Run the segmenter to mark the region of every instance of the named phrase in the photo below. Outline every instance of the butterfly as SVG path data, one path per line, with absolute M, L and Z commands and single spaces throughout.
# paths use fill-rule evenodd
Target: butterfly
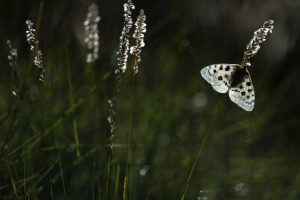
M 212 85 L 213 89 L 220 93 L 224 93 L 229 92 L 229 98 L 235 103 L 242 108 L 247 111 L 252 111 L 254 107 L 255 101 L 255 97 L 254 88 L 251 79 L 250 74 L 247 69 L 247 66 L 250 66 L 250 63 L 247 63 L 247 65 L 243 66 L 236 64 L 215 64 L 208 66 L 204 67 L 201 71 L 201 75 L 206 81 Z

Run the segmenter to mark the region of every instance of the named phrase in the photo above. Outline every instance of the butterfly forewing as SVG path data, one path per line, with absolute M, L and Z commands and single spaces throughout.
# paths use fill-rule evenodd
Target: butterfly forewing
M 216 64 L 205 67 L 201 70 L 201 74 L 204 79 L 211 84 L 214 89 L 218 92 L 221 93 L 225 93 L 230 89 L 230 85 L 232 81 L 232 75 L 237 68 L 239 66 L 235 64 Z

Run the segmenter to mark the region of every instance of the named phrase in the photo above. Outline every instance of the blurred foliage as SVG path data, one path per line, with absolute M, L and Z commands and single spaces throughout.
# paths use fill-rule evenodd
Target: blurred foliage
M 261 27 L 264 21 L 271 19 L 275 21 L 273 31 L 250 62 L 255 67 L 249 67 L 256 94 L 256 104 L 253 112 L 246 112 L 226 98 L 198 161 L 187 191 L 186 199 L 285 199 L 292 200 L 300 198 L 300 134 L 300 86 L 299 72 L 300 32 L 300 1 L 293 0 L 239 1 L 199 0 L 180 1 L 176 0 L 150 1 L 134 0 L 135 8 L 132 15 L 134 22 L 141 8 L 145 10 L 147 29 L 145 36 L 145 46 L 141 54 L 141 61 L 135 83 L 132 130 L 132 155 L 129 170 L 130 181 L 127 187 L 127 199 L 146 199 L 150 190 L 149 199 L 179 199 L 182 194 L 193 160 L 223 95 L 215 92 L 199 73 L 203 67 L 216 63 L 240 63 L 246 46 L 257 29 Z M 130 55 L 126 72 L 122 77 L 117 104 L 114 154 L 111 163 L 107 198 L 106 194 L 107 166 L 110 150 L 110 129 L 107 119 L 109 112 L 108 100 L 115 96 L 116 88 L 117 53 L 119 46 L 119 39 L 123 25 L 123 1 L 96 1 L 101 19 L 99 26 L 100 43 L 98 60 L 92 64 L 86 64 L 87 49 L 84 45 L 84 22 L 90 1 L 79 0 L 73 1 L 33 1 L 1 0 L 0 5 L 0 62 L 1 66 L 0 81 L 0 141 L 2 145 L 0 153 L 0 199 L 16 199 L 22 196 L 26 199 L 58 199 L 64 199 L 64 194 L 55 139 L 56 133 L 64 179 L 67 199 L 93 199 L 114 199 L 117 170 L 120 165 L 120 181 L 116 199 L 122 199 L 127 156 L 127 137 L 129 131 L 134 57 Z M 45 69 L 45 86 L 38 80 L 39 71 L 33 64 L 34 54 L 26 40 L 26 19 L 34 22 Z M 17 68 L 21 84 L 22 102 L 11 93 L 16 90 L 9 66 L 7 40 L 11 40 L 12 46 L 18 50 Z M 80 156 L 76 155 L 74 132 L 74 121 L 78 132 Z M 130 46 L 135 44 L 131 38 Z

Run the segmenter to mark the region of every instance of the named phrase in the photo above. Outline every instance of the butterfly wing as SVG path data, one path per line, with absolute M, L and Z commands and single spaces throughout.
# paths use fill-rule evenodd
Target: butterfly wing
M 252 111 L 254 107 L 255 101 L 255 94 L 254 89 L 250 75 L 248 71 L 246 70 L 248 73 L 248 75 L 245 75 L 243 81 L 240 83 L 235 87 L 230 88 L 229 92 L 229 96 L 231 100 L 239 106 L 247 111 Z
M 236 64 L 215 64 L 213 65 L 212 65 L 205 67 L 201 70 L 201 74 L 204 79 L 209 83 L 210 83 L 215 90 L 220 93 L 226 93 L 230 88 L 230 84 L 232 81 L 232 73 L 240 66 Z

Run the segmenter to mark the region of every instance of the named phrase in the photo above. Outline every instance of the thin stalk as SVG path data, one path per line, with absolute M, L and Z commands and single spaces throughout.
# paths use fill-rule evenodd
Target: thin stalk
M 125 175 L 124 184 L 123 196 L 123 200 L 126 200 L 127 195 L 126 194 L 126 187 L 127 179 L 127 175 Z
M 158 172 L 160 167 L 162 163 L 163 155 L 161 158 L 161 161 L 156 171 L 151 184 L 148 194 L 146 200 L 148 200 L 151 192 L 152 188 L 153 185 Z
M 15 149 L 10 153 L 8 154 L 0 160 L 0 162 L 4 160 L 14 153 L 25 145 L 37 136 L 42 132 L 40 132 L 28 140 L 23 144 Z
M 41 1 L 39 7 L 39 11 L 38 18 L 36 24 L 36 35 L 39 35 L 40 28 L 42 16 L 44 4 L 44 1 Z
M 103 195 L 104 192 L 101 191 L 103 191 L 103 187 L 101 187 L 100 182 L 101 181 L 97 180 L 98 192 L 98 200 L 101 200 L 101 198 L 104 199 L 102 195 Z
M 50 175 L 50 188 L 51 196 L 51 200 L 53 200 L 53 192 L 52 185 L 52 181 L 51 172 Z
M 125 176 L 124 185 L 124 192 L 126 192 L 127 186 L 127 181 L 129 178 L 129 191 L 130 191 L 129 195 L 129 199 L 131 199 L 131 179 L 130 166 L 131 160 L 129 159 L 131 146 L 131 133 L 132 129 L 133 111 L 134 100 L 135 82 L 135 74 L 134 72 L 133 81 L 132 89 L 131 102 L 130 120 L 130 122 L 128 134 L 127 152 L 128 164 L 126 167 L 126 176 L 130 177 L 127 179 Z M 129 169 L 129 173 L 128 171 Z
M 127 170 L 126 171 L 124 178 L 124 183 L 123 188 L 124 186 L 123 195 L 123 200 L 126 200 L 127 198 L 126 188 L 127 178 L 128 180 L 127 176 L 128 178 Z M 127 168 L 128 170 L 128 165 L 130 164 L 129 162 L 131 159 L 133 153 L 133 149 L 131 149 L 130 153 L 127 159 L 126 170 Z
M 36 188 L 36 187 L 39 183 L 40 182 L 41 182 L 44 177 L 52 170 L 56 163 L 58 161 L 54 161 L 56 162 L 54 163 L 40 176 L 39 177 L 37 181 L 33 184 L 32 188 Z
M 95 199 L 94 186 L 95 180 L 94 176 L 95 178 L 95 163 L 94 161 L 93 168 L 93 182 L 92 180 L 93 188 L 93 200 Z
M 80 156 L 79 143 L 79 139 L 77 130 L 77 126 L 75 114 L 74 101 L 72 85 L 72 81 L 71 77 L 70 66 L 68 50 L 67 45 L 65 45 L 66 49 L 66 53 L 67 69 L 67 73 L 68 81 L 70 96 L 70 102 L 72 109 L 73 124 L 73 128 L 74 136 L 76 147 L 76 155 L 78 159 Z
M 73 193 L 73 182 L 71 178 L 70 183 L 70 189 L 71 187 L 70 191 L 71 189 L 71 194 L 72 196 L 70 197 L 74 196 Z
M 15 194 L 17 198 L 18 198 L 16 186 L 16 182 L 14 180 L 12 172 L 10 166 L 9 162 L 8 164 L 8 168 L 11 180 Z
M 131 107 L 130 120 L 130 124 L 128 134 L 128 142 L 127 146 L 128 144 L 127 153 L 127 157 L 129 157 L 130 153 L 131 137 L 132 123 L 133 109 L 134 99 L 135 83 L 135 74 L 134 72 L 133 81 L 132 89 L 131 102 Z
M 16 182 L 17 183 L 22 182 L 20 181 L 19 180 L 18 175 L 15 165 L 12 166 L 14 171 Z M 19 190 L 20 192 L 21 198 L 23 196 L 22 191 L 21 189 Z
M 115 198 L 114 196 L 115 200 L 117 198 L 117 194 L 119 187 L 119 181 L 120 169 L 120 165 L 118 165 L 117 168 L 116 180 L 115 185 Z
M 76 103 L 75 103 L 74 107 L 69 107 L 64 114 L 63 114 L 55 121 L 54 125 L 45 130 L 44 134 L 43 132 L 43 137 L 47 136 L 48 134 L 52 132 L 52 130 L 59 126 L 66 118 L 72 111 L 72 110 L 76 108 L 85 102 L 89 96 L 90 95 L 95 91 L 96 87 L 97 86 L 95 86 L 91 88 L 87 93 L 83 94 L 81 98 L 80 97 Z M 34 148 L 41 139 L 41 137 L 40 137 L 36 139 L 38 140 L 33 141 L 28 148 L 29 149 L 30 149 Z M 2 160 L 1 158 L 0 163 Z M 104 78 L 103 80 L 105 80 Z
M 107 165 L 107 173 L 106 188 L 106 199 L 109 199 L 109 193 L 108 195 L 109 191 L 109 185 L 110 171 L 110 167 L 111 157 L 112 151 L 110 151 L 110 153 Z
M 39 6 L 39 10 L 38 17 L 36 24 L 36 37 L 38 37 L 40 28 L 42 15 L 43 13 L 44 1 L 41 1 Z M 30 79 L 32 74 L 32 71 L 34 67 L 34 65 L 30 65 L 28 71 L 27 76 L 24 81 L 24 87 L 21 89 L 25 89 L 23 90 L 24 92 L 27 88 L 27 86 L 26 86 Z M 30 56 L 30 60 L 32 60 L 32 56 Z M 23 94 L 22 92 L 21 94 Z
M 32 184 L 33 180 L 37 177 L 33 175 L 33 173 L 34 169 L 33 171 L 32 157 L 30 153 L 29 155 L 29 160 L 30 168 L 30 172 L 32 175 L 30 176 L 34 178 L 30 179 L 30 186 L 32 189 L 33 182 Z M 28 189 L 27 196 L 28 194 L 28 199 L 32 199 L 34 198 L 37 199 L 36 194 L 36 188 L 33 188 L 33 191 L 29 191 Z M 32 197 L 30 198 L 30 194 Z
M 201 153 L 205 143 L 207 139 L 213 125 L 217 117 L 221 107 L 224 100 L 227 95 L 227 92 L 223 97 L 223 98 L 217 109 L 217 110 L 209 127 L 208 131 L 207 131 L 203 140 L 198 150 L 192 166 L 190 172 L 186 181 L 184 190 L 182 195 L 181 200 L 184 200 L 186 192 L 188 188 L 188 185 L 194 171 L 196 165 Z
M 62 179 L 63 188 L 65 200 L 67 198 L 65 186 L 64 179 L 63 171 L 61 161 L 59 150 L 59 146 L 58 144 L 56 130 L 54 126 L 53 130 L 53 132 L 55 140 L 55 144 L 57 152 L 58 160 L 59 164 L 60 172 Z M 49 109 L 50 117 L 52 124 L 53 127 L 54 125 L 54 122 L 51 110 L 51 107 L 49 101 L 48 102 L 47 97 L 45 97 L 46 99 L 47 104 Z
M 80 159 L 77 159 L 70 164 L 69 163 L 69 167 L 66 168 L 65 171 L 67 171 L 81 163 L 81 162 L 89 156 L 93 154 L 98 148 L 97 147 L 90 150 L 90 151 L 86 153 L 82 156 L 81 157 Z M 56 175 L 52 178 L 56 183 L 56 181 L 61 175 L 61 173 L 60 173 Z
M 110 142 L 111 140 L 110 153 L 108 162 L 107 166 L 108 164 L 107 179 L 106 187 L 107 199 L 108 199 L 109 182 L 110 174 L 110 170 L 111 160 L 113 160 L 114 156 L 114 152 L 113 139 L 114 135 L 112 134 L 111 138 Z M 112 170 L 114 173 L 114 164 L 112 164 Z M 112 177 L 113 180 L 114 177 Z M 113 176 L 113 174 L 111 175 Z
M 26 159 L 24 158 L 25 156 L 23 156 L 24 168 L 23 170 L 24 170 L 23 176 L 24 176 L 23 180 L 24 178 L 24 185 L 23 190 L 24 188 L 24 197 L 26 200 L 26 195 L 25 197 L 26 191 Z M 23 155 L 24 155 L 24 148 L 23 150 Z

